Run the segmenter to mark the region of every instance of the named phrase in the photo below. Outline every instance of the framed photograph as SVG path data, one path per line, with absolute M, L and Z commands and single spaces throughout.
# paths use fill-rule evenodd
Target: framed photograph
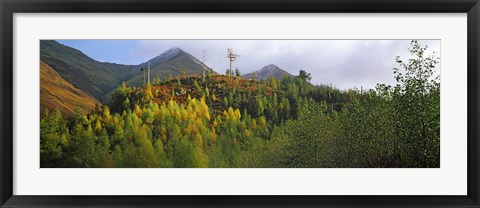
M 139 207 L 333 207 L 381 206 L 386 207 L 479 207 L 479 133 L 478 129 L 479 103 L 479 0 L 385 1 L 292 1 L 268 0 L 251 2 L 233 1 L 99 1 L 40 1 L 1 1 L 2 18 L 1 93 L 0 207 Z

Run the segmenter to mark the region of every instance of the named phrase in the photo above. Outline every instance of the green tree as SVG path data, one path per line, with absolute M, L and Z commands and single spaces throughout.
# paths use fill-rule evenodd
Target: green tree
M 64 121 L 59 110 L 57 110 L 51 115 L 47 109 L 44 116 L 40 121 L 40 164 L 42 168 L 56 167 L 63 166 L 63 160 L 65 155 L 63 153 L 65 147 L 66 149 L 69 139 L 69 134 L 68 130 L 65 125 Z
M 302 80 L 308 82 L 310 82 L 311 78 L 311 73 L 309 73 L 303 70 L 300 70 L 299 73 L 298 77 Z
M 240 69 L 239 71 L 238 66 L 235 70 L 235 76 L 240 77 L 241 76 Z
M 411 42 L 410 54 L 415 57 L 404 62 L 398 56 L 395 61 L 399 64 L 400 68 L 394 68 L 395 78 L 399 83 L 392 88 L 398 117 L 397 130 L 400 139 L 398 148 L 401 156 L 400 162 L 409 167 L 439 167 L 440 123 L 440 87 L 439 76 L 435 76 L 434 70 L 439 61 L 435 52 L 431 55 L 426 56 L 427 46 L 422 47 L 416 40 Z
M 80 167 L 85 168 L 89 168 L 96 167 L 99 158 L 98 155 L 98 150 L 95 143 L 96 138 L 93 133 L 91 126 L 89 125 L 84 129 L 81 124 L 77 124 L 74 128 L 72 132 L 68 147 L 66 151 L 67 152 L 66 161 L 66 167 L 73 167 L 78 168 Z

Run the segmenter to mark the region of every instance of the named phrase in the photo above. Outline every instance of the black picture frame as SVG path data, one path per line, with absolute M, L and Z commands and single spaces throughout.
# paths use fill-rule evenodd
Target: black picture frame
M 353 0 L 265 0 L 247 1 L 233 0 L 229 1 L 211 0 L 89 0 L 82 1 L 76 0 L 71 1 L 61 0 L 0 0 L 1 20 L 1 50 L 0 61 L 1 65 L 0 104 L 1 125 L 0 130 L 0 201 L 1 207 L 139 207 L 278 207 L 370 207 L 374 206 L 387 207 L 480 207 L 479 140 L 480 136 L 479 119 L 480 79 L 479 66 L 480 54 L 479 35 L 480 5 L 478 0 Z M 61 13 L 154 13 L 158 12 L 167 13 L 231 12 L 242 13 L 278 13 L 282 12 L 293 13 L 315 13 L 320 12 L 339 13 L 467 13 L 468 37 L 468 179 L 468 194 L 464 196 L 315 196 L 35 196 L 13 195 L 13 113 L 13 17 L 13 13 Z

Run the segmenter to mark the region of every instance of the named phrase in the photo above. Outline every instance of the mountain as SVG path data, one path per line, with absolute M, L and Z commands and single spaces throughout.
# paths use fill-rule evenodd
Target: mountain
M 284 78 L 285 76 L 293 78 L 295 76 L 290 74 L 284 70 L 273 64 L 269 64 L 271 65 L 267 65 L 262 68 L 261 69 L 254 72 L 243 75 L 244 79 L 245 78 L 251 79 L 253 77 L 253 73 L 256 73 L 256 79 L 261 80 L 265 80 L 272 76 L 275 78 L 280 80 Z
M 42 116 L 47 108 L 51 113 L 57 109 L 61 112 L 64 117 L 68 117 L 74 113 L 76 107 L 79 107 L 82 112 L 87 113 L 91 111 L 95 106 L 96 104 L 100 104 L 96 99 L 88 95 L 79 89 L 74 86 L 66 80 L 61 77 L 54 69 L 42 61 L 40 63 L 40 102 L 41 114 Z
M 170 76 L 175 77 L 183 74 L 188 75 L 195 74 L 200 75 L 211 69 L 193 56 L 179 48 L 174 47 L 164 52 L 158 56 L 144 63 L 137 65 L 125 65 L 96 61 L 78 50 L 64 45 L 52 40 L 40 40 L 40 59 L 46 64 L 50 66 L 64 79 L 80 90 L 98 100 L 109 102 L 111 93 L 124 81 L 130 86 L 141 86 L 144 79 L 144 73 L 140 68 L 147 68 L 150 62 L 150 80 L 153 81 L 153 78 L 160 76 L 165 78 Z M 217 73 L 212 71 L 215 75 Z
M 150 62 L 150 82 L 154 78 L 159 76 L 164 78 L 170 76 L 175 77 L 184 74 L 189 75 L 194 74 L 201 75 L 211 69 L 196 58 L 190 54 L 177 47 L 174 47 L 162 53 L 158 56 L 150 60 L 135 67 L 133 70 L 134 73 L 130 76 L 126 84 L 130 86 L 139 86 L 143 84 L 144 78 L 144 73 L 140 68 L 147 68 Z M 215 74 L 217 72 L 212 72 Z
M 128 77 L 132 74 L 132 69 L 136 66 L 130 65 L 123 65 L 96 61 L 78 50 L 61 44 L 53 40 L 40 40 L 40 59 L 42 61 L 50 66 L 64 79 L 87 94 L 99 100 L 107 93 L 118 86 Z

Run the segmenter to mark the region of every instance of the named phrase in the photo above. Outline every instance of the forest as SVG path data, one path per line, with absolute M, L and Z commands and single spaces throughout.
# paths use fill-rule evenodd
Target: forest
M 354 89 L 340 90 L 331 85 L 310 85 L 310 73 L 301 69 L 296 77 L 256 79 L 255 75 L 250 79 L 240 77 L 238 73 L 230 72 L 225 75 L 216 74 L 171 76 L 157 77 L 139 87 L 133 87 L 123 83 L 111 94 L 111 103 L 98 105 L 88 115 L 78 110 L 66 119 L 59 111 L 47 111 L 40 117 L 40 168 L 440 168 L 440 79 L 435 70 L 440 60 L 436 55 L 426 55 L 427 46 L 422 46 L 416 41 L 412 41 L 409 52 L 413 58 L 404 59 L 397 57 L 391 60 L 399 65 L 391 71 L 397 83 L 393 85 L 379 83 L 374 89 Z

